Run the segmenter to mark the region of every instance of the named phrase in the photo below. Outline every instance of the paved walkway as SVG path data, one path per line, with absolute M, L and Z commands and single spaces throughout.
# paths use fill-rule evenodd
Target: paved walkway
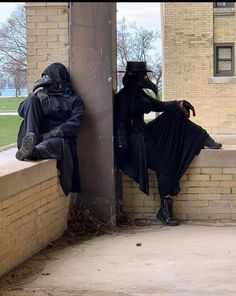
M 16 112 L 11 111 L 13 112 L 8 111 L 10 112 L 0 112 L 0 116 L 5 116 L 9 115 L 18 116 L 18 113 Z
M 119 231 L 81 241 L 68 242 L 61 240 L 42 251 L 13 272 L 10 273 L 0 281 L 0 285 L 5 288 L 0 296 L 62 296 L 66 295 L 75 296 L 83 295 L 88 296 L 165 296 L 169 295 L 174 296 L 236 296 L 236 225 L 225 226 L 219 225 L 182 225 L 176 227 L 168 227 L 157 225 L 125 228 Z

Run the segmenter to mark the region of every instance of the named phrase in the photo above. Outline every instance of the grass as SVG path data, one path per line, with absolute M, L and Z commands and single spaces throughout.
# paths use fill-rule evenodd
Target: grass
M 19 105 L 24 99 L 24 97 L 17 98 L 13 97 L 8 98 L 4 97 L 0 97 L 0 111 L 4 111 L 8 110 L 15 111 L 17 110 Z
M 17 136 L 20 124 L 22 122 L 22 118 L 18 117 L 20 116 L 6 115 L 1 115 L 0 118 L 0 147 L 3 147 L 8 145 L 13 144 L 17 142 Z

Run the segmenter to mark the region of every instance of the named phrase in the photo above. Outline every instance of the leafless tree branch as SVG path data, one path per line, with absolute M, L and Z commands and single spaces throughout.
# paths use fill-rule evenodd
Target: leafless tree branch
M 17 5 L 12 14 L 2 26 L 0 29 L 0 64 L 3 75 L 10 80 L 14 82 L 14 84 L 16 91 L 16 96 L 20 95 L 20 90 L 26 82 L 27 57 L 26 42 L 26 18 L 25 9 L 23 5 Z
M 118 71 L 125 70 L 127 62 L 132 60 L 139 61 L 147 61 L 148 64 L 153 72 L 151 76 L 152 80 L 154 80 L 160 92 L 162 85 L 161 81 L 162 74 L 161 59 L 156 47 L 155 43 L 160 37 L 160 33 L 157 31 L 150 31 L 139 25 L 135 22 L 131 23 L 127 23 L 126 18 L 123 17 L 121 21 L 118 22 L 117 31 L 117 55 Z M 122 75 L 118 72 L 118 89 L 121 85 Z M 155 56 L 151 55 L 151 51 L 156 52 Z

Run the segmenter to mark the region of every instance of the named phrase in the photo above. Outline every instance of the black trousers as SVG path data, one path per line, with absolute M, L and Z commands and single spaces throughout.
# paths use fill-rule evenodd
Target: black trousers
M 61 160 L 63 155 L 63 144 L 64 138 L 51 138 L 40 142 L 40 137 L 42 134 L 50 131 L 50 127 L 46 126 L 46 122 L 41 103 L 37 96 L 29 96 L 23 103 L 19 108 L 19 114 L 24 117 L 24 119 L 20 127 L 17 139 L 17 146 L 19 150 L 21 146 L 23 137 L 28 133 L 31 132 L 35 133 L 36 137 L 36 145 L 35 149 L 36 151 L 37 159 L 56 159 Z
M 207 131 L 200 126 L 188 119 L 183 119 L 180 112 L 164 112 L 159 116 L 150 122 L 149 121 L 146 138 L 148 165 L 149 168 L 156 172 L 158 187 L 160 195 L 177 195 L 181 189 L 179 183 L 181 178 L 189 166 L 195 156 L 200 153 L 201 149 L 203 148 L 203 144 L 208 135 Z

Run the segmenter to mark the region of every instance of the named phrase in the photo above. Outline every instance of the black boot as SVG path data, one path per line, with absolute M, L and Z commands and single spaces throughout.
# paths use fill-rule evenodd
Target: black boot
M 29 160 L 38 160 L 42 159 L 41 155 L 40 154 L 37 149 L 38 148 L 34 148 L 30 155 L 26 158 Z
M 173 218 L 173 198 L 166 197 L 162 197 L 161 195 L 160 199 L 161 203 L 161 206 L 156 216 L 163 224 L 170 226 L 178 226 L 179 224 L 179 222 Z
M 15 155 L 18 160 L 23 160 L 28 158 L 28 157 L 32 152 L 33 151 L 36 144 L 36 138 L 35 134 L 30 132 L 25 135 L 22 141 L 22 143 L 21 147 L 16 153 L 16 155 Z
M 223 144 L 215 142 L 215 140 L 208 135 L 208 136 L 205 140 L 203 145 L 205 146 L 203 147 L 206 147 L 210 149 L 219 149 L 223 146 L 221 145 Z

